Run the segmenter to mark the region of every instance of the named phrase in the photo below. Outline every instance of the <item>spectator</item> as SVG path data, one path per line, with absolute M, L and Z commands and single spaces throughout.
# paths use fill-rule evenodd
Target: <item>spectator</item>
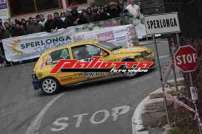
M 41 20 L 41 16 L 38 14 L 38 16 L 37 14 L 35 18 L 36 20 L 38 24 Z
M 81 12 L 78 17 L 76 21 L 75 22 L 76 25 L 80 25 L 83 24 L 88 23 L 88 19 L 87 18 L 88 16 L 86 12 L 85 11 L 81 11 Z
M 21 18 L 21 23 L 25 31 L 27 31 L 27 21 L 23 18 L 22 20 Z
M 78 14 L 77 8 L 73 8 L 71 12 L 72 16 L 72 20 L 73 24 L 76 24 L 76 22 L 78 18 L 79 12 Z
M 60 16 L 62 21 L 64 22 L 66 14 L 64 13 L 66 12 L 61 12 Z
M 2 20 L 0 20 L 0 67 L 5 64 L 4 56 L 2 55 L 4 55 L 4 51 L 2 41 L 2 39 L 6 38 L 5 31 L 5 30 L 2 24 Z
M 0 20 L 0 41 L 5 38 L 6 38 L 5 35 L 5 30 L 2 23 L 2 20 Z
M 4 22 L 5 34 L 5 38 L 7 38 L 11 37 L 12 26 L 8 23 L 10 22 Z
M 18 24 L 16 23 L 20 24 L 21 22 L 17 19 L 15 19 L 15 24 Z
M 109 4 L 109 11 L 108 9 L 110 16 L 110 18 L 119 17 L 121 12 L 121 8 L 119 7 L 118 3 L 112 2 Z
M 4 29 L 2 19 L 0 19 L 0 65 L 3 64 L 4 61 L 2 55 L 4 55 L 3 44 L 2 43 L 2 39 L 4 39 Z
M 25 31 L 22 25 L 19 24 L 21 23 L 16 23 L 12 29 L 11 34 L 13 36 L 21 36 L 25 34 Z
M 3 27 L 3 22 L 1 18 L 0 21 L 0 27 Z
M 47 20 L 45 24 L 45 31 L 50 32 L 55 29 L 55 27 L 54 23 L 55 25 L 52 14 L 48 14 Z
M 55 12 L 54 15 L 54 29 L 59 29 L 64 28 L 64 23 L 60 17 L 58 12 Z
M 73 21 L 72 13 L 70 11 L 66 11 L 65 16 L 64 24 L 64 28 L 66 28 L 70 26 L 73 26 L 73 22 L 72 19 Z
M 97 21 L 108 19 L 108 16 L 106 12 L 104 12 L 104 8 L 100 7 L 97 12 L 97 17 L 98 15 Z
M 41 32 L 43 31 L 43 26 L 37 22 L 38 21 L 34 18 L 33 17 L 29 23 L 28 22 L 27 29 L 27 33 L 29 34 Z
M 88 21 L 90 22 L 92 22 L 96 19 L 93 17 L 97 17 L 95 16 L 97 15 L 93 14 L 93 11 L 91 7 L 88 7 L 86 11 L 86 12 L 88 16 Z
M 46 20 L 43 14 L 40 14 L 40 17 L 38 21 L 40 21 L 38 23 L 42 25 L 44 28 Z
M 126 8 L 131 15 L 136 18 L 139 17 L 141 13 L 140 12 L 140 8 L 137 4 L 136 5 L 134 0 L 133 0 L 131 2 Z

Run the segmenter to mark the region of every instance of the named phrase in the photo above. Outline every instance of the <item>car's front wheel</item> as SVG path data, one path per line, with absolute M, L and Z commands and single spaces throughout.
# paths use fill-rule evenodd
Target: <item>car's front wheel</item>
M 42 80 L 41 86 L 42 92 L 44 92 L 46 94 L 53 94 L 57 92 L 58 92 L 59 86 L 58 82 L 54 79 L 52 78 L 46 78 Z

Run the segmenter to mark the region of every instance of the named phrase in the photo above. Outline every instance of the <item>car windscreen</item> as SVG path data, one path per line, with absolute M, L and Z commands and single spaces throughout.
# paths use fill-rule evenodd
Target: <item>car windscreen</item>
M 104 48 L 109 50 L 112 51 L 122 48 L 121 46 L 117 46 L 112 43 L 108 42 L 99 42 L 99 45 Z

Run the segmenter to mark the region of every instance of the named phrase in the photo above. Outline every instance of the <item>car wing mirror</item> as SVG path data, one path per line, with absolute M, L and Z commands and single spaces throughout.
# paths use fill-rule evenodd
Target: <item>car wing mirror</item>
M 47 61 L 46 64 L 49 65 L 53 64 L 52 61 Z

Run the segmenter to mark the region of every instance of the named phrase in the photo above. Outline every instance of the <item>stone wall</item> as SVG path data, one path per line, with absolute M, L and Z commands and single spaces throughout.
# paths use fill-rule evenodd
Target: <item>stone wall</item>
M 163 96 L 164 96 L 161 88 L 149 94 L 149 100 L 147 100 L 144 104 L 144 109 L 142 114 L 142 118 L 143 126 L 148 129 L 149 128 L 155 128 L 162 127 L 167 124 L 166 118 L 165 105 Z M 165 90 L 166 90 L 167 94 L 169 94 L 173 96 L 175 96 L 177 95 L 175 87 L 174 81 L 170 81 L 167 86 Z M 177 82 L 178 88 L 181 92 L 182 91 L 185 89 L 184 84 L 184 79 L 178 79 L 178 84 Z M 169 100 L 168 99 L 167 104 L 169 109 L 172 109 L 173 107 L 173 102 Z

